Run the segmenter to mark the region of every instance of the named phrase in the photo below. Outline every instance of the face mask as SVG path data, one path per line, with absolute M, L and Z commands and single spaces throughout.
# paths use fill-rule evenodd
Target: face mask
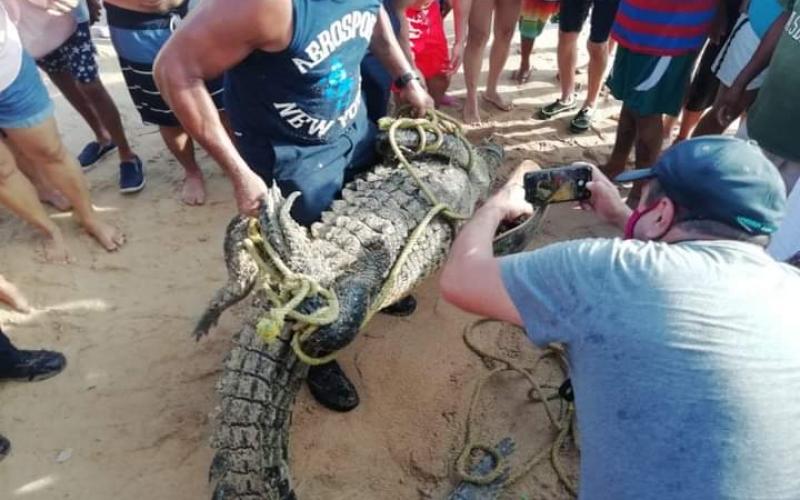
M 633 211 L 626 223 L 624 231 L 624 239 L 628 240 L 634 238 L 634 232 L 636 225 L 643 216 L 652 211 L 658 206 L 660 200 L 642 210 L 636 209 Z

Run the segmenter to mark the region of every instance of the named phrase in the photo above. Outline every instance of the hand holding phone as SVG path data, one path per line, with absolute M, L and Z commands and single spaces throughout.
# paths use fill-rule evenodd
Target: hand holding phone
M 575 201 L 583 201 L 589 199 L 591 194 L 586 185 L 592 180 L 592 171 L 589 165 L 571 165 L 569 166 L 552 168 L 526 173 L 524 179 L 525 197 L 528 202 L 537 205 Z

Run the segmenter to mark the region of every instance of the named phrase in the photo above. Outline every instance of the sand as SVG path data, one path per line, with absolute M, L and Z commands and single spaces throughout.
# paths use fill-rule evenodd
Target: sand
M 104 81 L 120 108 L 131 142 L 147 165 L 147 188 L 134 197 L 117 193 L 116 157 L 109 157 L 89 174 L 94 202 L 127 233 L 129 243 L 120 253 L 108 254 L 99 249 L 68 216 L 53 213 L 78 261 L 70 265 L 45 264 L 38 258 L 33 230 L 4 211 L 0 212 L 1 272 L 20 287 L 37 308 L 31 315 L 0 310 L 0 324 L 19 347 L 56 349 L 66 354 L 69 364 L 63 375 L 41 383 L 0 385 L 0 431 L 13 441 L 13 454 L 0 464 L 0 498 L 96 500 L 170 499 L 179 500 L 210 498 L 206 472 L 213 452 L 207 444 L 213 423 L 208 420 L 216 402 L 214 387 L 232 336 L 241 325 L 242 310 L 229 311 L 211 337 L 197 344 L 188 336 L 211 294 L 223 281 L 222 238 L 225 225 L 235 212 L 231 189 L 224 175 L 202 151 L 198 151 L 208 182 L 208 202 L 202 207 L 186 207 L 178 200 L 182 172 L 163 145 L 155 128 L 142 126 L 129 98 L 108 40 L 98 40 Z M 418 289 L 419 309 L 411 318 L 377 317 L 339 359 L 361 392 L 362 405 L 351 414 L 335 414 L 319 407 L 303 387 L 297 400 L 292 431 L 292 456 L 296 489 L 301 499 L 393 499 L 444 498 L 453 487 L 452 464 L 462 443 L 467 406 L 475 382 L 487 369 L 461 342 L 461 329 L 475 319 L 442 302 L 434 276 Z M 579 160 L 603 162 L 613 142 L 618 104 L 604 100 L 593 130 L 579 137 L 567 132 L 569 116 L 545 122 L 529 119 L 537 107 L 555 98 L 555 32 L 550 28 L 537 44 L 532 81 L 519 88 L 504 74 L 503 93 L 514 98 L 515 110 L 509 113 L 483 108 L 484 125 L 470 132 L 475 139 L 493 135 L 508 150 L 504 173 L 528 157 L 548 166 Z M 526 403 L 526 385 L 518 378 L 508 377 L 490 386 L 481 413 L 481 438 L 492 441 L 511 435 L 519 447 L 512 460 L 516 464 L 545 445 L 552 433 L 543 410 Z M 533 247 L 568 238 L 611 234 L 612 230 L 571 206 L 553 207 Z M 569 498 L 546 462 L 505 493 L 505 498 Z M 498 326 L 485 328 L 485 344 L 529 364 L 537 352 L 515 331 Z M 76 153 L 90 137 L 88 129 L 51 85 L 64 142 Z M 569 475 L 577 477 L 577 452 L 570 443 L 564 450 Z M 453 96 L 464 96 L 460 77 L 453 82 Z M 506 70 L 515 69 L 519 57 L 513 54 Z M 552 370 L 542 378 L 554 379 Z

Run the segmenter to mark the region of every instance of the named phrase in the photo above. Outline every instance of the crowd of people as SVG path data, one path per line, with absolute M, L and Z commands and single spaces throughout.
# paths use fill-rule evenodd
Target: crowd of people
M 480 123 L 482 106 L 511 111 L 514 102 L 499 89 L 516 30 L 520 33 L 521 62 L 512 79 L 523 85 L 536 73 L 530 60 L 535 40 L 549 23 L 558 23 L 558 98 L 537 110 L 531 120 L 548 120 L 570 112 L 569 130 L 577 135 L 591 129 L 603 86 L 622 104 L 615 142 L 607 163 L 593 167 L 592 196 L 584 207 L 625 231 L 625 239 L 572 241 L 502 259 L 492 256 L 491 238 L 500 223 L 531 212 L 519 184 L 528 163 L 462 228 L 441 278 L 442 295 L 461 308 L 523 326 L 536 345 L 558 342 L 568 347 L 582 433 L 581 492 L 587 498 L 671 498 L 670 492 L 693 498 L 792 498 L 800 489 L 800 476 L 783 472 L 800 470 L 800 442 L 791 428 L 800 411 L 792 396 L 800 387 L 800 326 L 789 305 L 800 293 L 800 273 L 779 261 L 797 259 L 800 241 L 800 142 L 792 123 L 800 91 L 800 74 L 792 68 L 800 53 L 800 3 L 783 0 L 243 0 L 139 0 L 0 0 L 0 203 L 43 233 L 46 259 L 63 263 L 71 258 L 60 229 L 47 215 L 43 202 L 72 214 L 105 250 L 116 251 L 126 242 L 123 233 L 97 216 L 83 173 L 116 150 L 119 161 L 119 191 L 130 195 L 145 188 L 145 165 L 128 139 L 117 107 L 100 79 L 90 27 L 104 13 L 130 98 L 144 123 L 157 126 L 164 144 L 185 171 L 181 200 L 190 205 L 204 204 L 207 189 L 195 156 L 195 143 L 205 149 L 231 180 L 239 213 L 254 215 L 270 184 L 302 195 L 291 211 L 296 221 L 309 226 L 331 205 L 345 183 L 374 166 L 376 123 L 396 101 L 420 115 L 433 108 L 459 105 L 447 91 L 453 74 L 463 69 L 466 92 L 462 114 L 465 123 Z M 0 378 L 35 380 L 58 373 L 67 363 L 57 352 L 17 350 L 0 331 Z M 356 389 L 336 362 L 309 369 L 308 386 L 323 406 L 347 412 L 360 403 Z M 69 153 L 60 138 L 43 74 L 58 88 L 95 135 L 75 157 Z M 585 89 L 576 84 L 578 41 L 587 21 L 589 62 Z M 23 311 L 27 301 L 12 284 L 0 279 L 0 299 Z M 413 296 L 385 309 L 388 314 L 408 315 L 416 308 Z M 483 93 L 478 90 L 489 39 L 489 66 Z M 633 185 L 625 202 L 611 179 Z M 455 35 L 449 45 L 445 24 L 451 16 Z M 738 138 L 721 135 L 739 121 Z M 9 445 L 0 439 L 0 458 Z

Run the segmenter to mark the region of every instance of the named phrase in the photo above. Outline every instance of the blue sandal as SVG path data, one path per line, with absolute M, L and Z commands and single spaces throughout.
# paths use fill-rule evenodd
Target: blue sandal
M 113 142 L 103 146 L 94 140 L 86 145 L 78 156 L 78 160 L 83 170 L 86 171 L 90 169 L 106 155 L 110 152 L 117 148 L 117 147 Z

